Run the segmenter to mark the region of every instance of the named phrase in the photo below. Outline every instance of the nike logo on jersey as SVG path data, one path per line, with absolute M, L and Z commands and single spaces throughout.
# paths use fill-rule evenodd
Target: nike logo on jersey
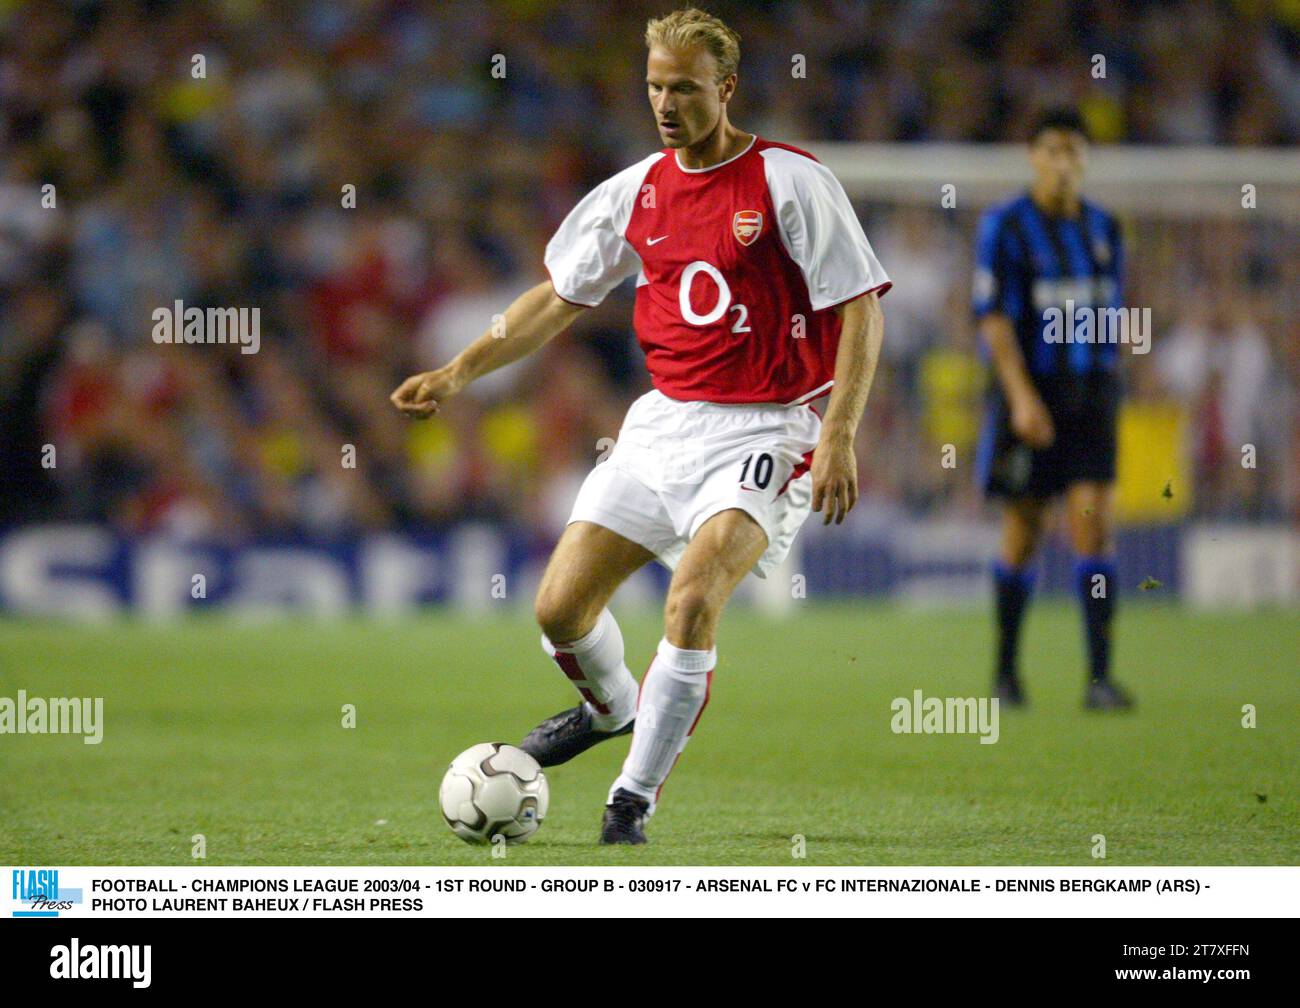
M 646 246 L 651 246 L 663 240 L 670 236 L 666 235 L 658 238 L 647 238 Z

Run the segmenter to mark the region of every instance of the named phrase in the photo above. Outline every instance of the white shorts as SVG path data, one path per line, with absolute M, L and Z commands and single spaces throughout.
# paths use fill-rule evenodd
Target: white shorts
M 763 578 L 787 556 L 797 532 L 810 513 L 812 481 L 809 466 L 821 429 L 821 418 L 810 405 L 732 404 L 674 400 L 654 389 L 637 399 L 628 411 L 613 450 L 592 471 L 581 486 L 568 521 L 591 521 L 645 547 L 673 571 L 689 543 L 705 520 L 725 509 L 738 508 L 750 514 L 767 533 L 768 546 L 753 571 Z

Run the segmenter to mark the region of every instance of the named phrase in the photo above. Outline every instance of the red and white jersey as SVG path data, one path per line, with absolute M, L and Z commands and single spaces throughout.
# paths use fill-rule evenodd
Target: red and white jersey
M 596 306 L 627 277 L 637 275 L 634 327 L 656 389 L 675 400 L 796 405 L 824 394 L 832 386 L 841 320 L 832 309 L 869 291 L 885 292 L 892 285 L 875 256 L 843 188 L 829 170 L 805 151 L 755 137 L 743 153 L 707 169 L 685 169 L 671 149 L 662 150 L 611 177 L 588 194 L 568 215 L 547 246 L 545 262 L 558 296 L 577 305 Z

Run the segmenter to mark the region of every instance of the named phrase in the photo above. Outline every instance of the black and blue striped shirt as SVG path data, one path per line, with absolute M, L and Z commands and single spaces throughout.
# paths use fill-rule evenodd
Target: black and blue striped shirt
M 1068 300 L 1077 308 L 1121 309 L 1123 264 L 1122 238 L 1116 217 L 1085 199 L 1076 218 L 1048 216 L 1025 194 L 985 211 L 978 228 L 972 305 L 977 319 L 995 311 L 1008 317 L 1014 326 L 1030 377 L 1059 377 L 1117 370 L 1118 344 L 1105 342 L 1051 342 L 1045 336 L 1047 310 L 1054 307 L 1066 312 Z

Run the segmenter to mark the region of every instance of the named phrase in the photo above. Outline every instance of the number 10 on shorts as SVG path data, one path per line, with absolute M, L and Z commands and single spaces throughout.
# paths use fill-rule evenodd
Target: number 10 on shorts
M 741 472 L 740 483 L 744 489 L 765 490 L 770 483 L 774 466 L 773 457 L 768 453 L 752 453 L 744 459 Z M 752 485 L 746 485 L 747 479 L 752 480 Z

